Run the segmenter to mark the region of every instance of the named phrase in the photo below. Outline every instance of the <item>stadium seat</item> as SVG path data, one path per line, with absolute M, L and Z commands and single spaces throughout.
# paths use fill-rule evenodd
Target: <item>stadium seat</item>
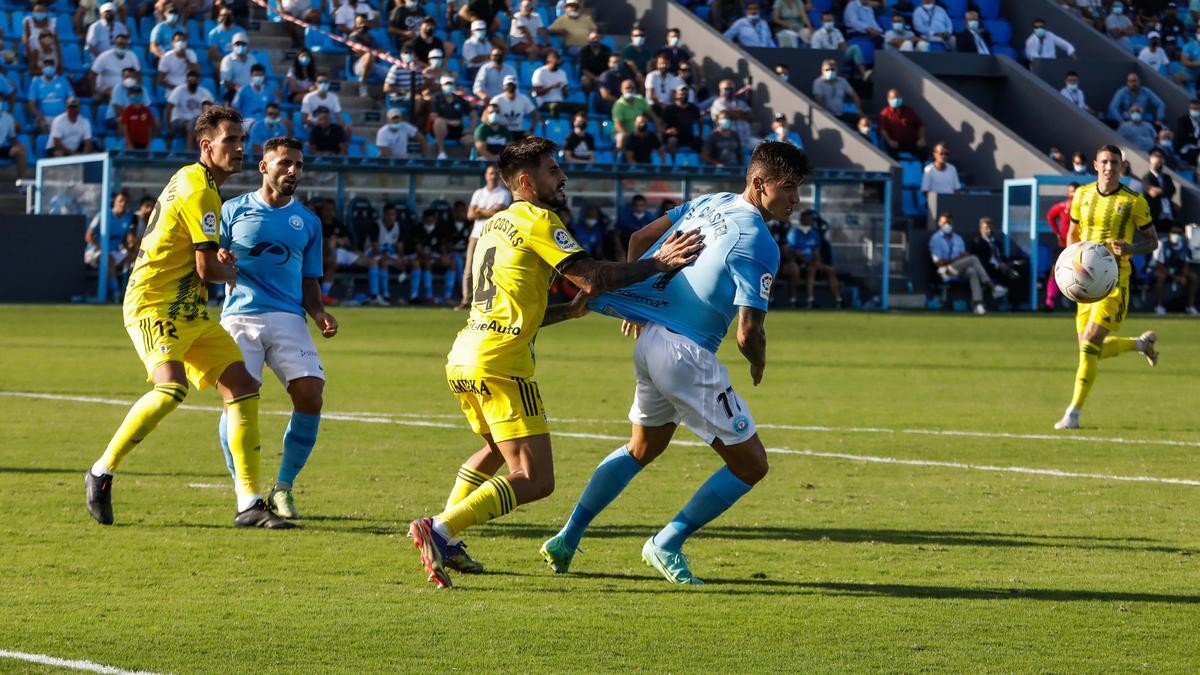
M 1015 49 L 1008 45 L 996 45 L 991 48 L 993 54 L 997 56 L 1006 56 L 1015 60 L 1017 59 L 1017 53 Z
M 991 19 L 983 22 L 986 30 L 990 33 L 992 44 L 1000 46 L 1006 46 L 1011 44 L 1012 34 L 1012 28 L 1010 23 L 1004 19 Z
M 812 0 L 812 6 L 814 11 L 819 12 L 829 11 L 833 4 L 833 0 Z M 819 27 L 820 23 L 819 21 L 814 26 Z
M 862 53 L 864 62 L 868 67 L 873 66 L 875 58 L 875 50 L 874 43 L 870 37 L 854 37 L 849 39 L 849 44 L 858 45 Z
M 84 62 L 80 45 L 76 42 L 71 43 L 63 42 L 61 46 L 64 67 L 68 70 L 73 71 L 79 71 L 84 69 Z
M 310 28 L 305 30 L 305 46 L 311 51 L 315 53 L 348 54 L 349 50 L 343 45 L 319 32 L 315 31 Z
M 161 153 L 167 152 L 167 145 L 165 139 L 161 137 L 154 137 L 151 140 L 149 151 Z
M 523 93 L 527 93 L 531 92 L 532 84 L 532 77 L 533 71 L 541 65 L 540 63 L 528 61 L 524 61 L 520 63 L 518 71 L 518 82 L 519 90 Z
M 570 131 L 570 122 L 565 119 L 550 119 L 545 122 L 545 127 L 544 134 L 547 139 L 553 141 L 557 144 L 562 145 Z
M 947 12 L 951 19 L 961 19 L 964 17 L 967 10 L 967 0 L 943 0 L 943 3 Z
M 110 135 L 105 139 L 103 147 L 104 150 L 110 152 L 116 152 L 124 149 L 124 140 L 116 135 Z
M 72 16 L 68 14 L 60 14 L 57 18 L 56 25 L 60 41 L 64 43 L 68 41 L 77 41 L 81 38 L 76 34 L 73 23 Z
M 981 18 L 987 20 L 998 18 L 1000 14 L 1000 0 L 974 0 L 974 4 L 978 10 Z
M 697 167 L 701 165 L 700 157 L 694 152 L 690 150 L 680 150 L 676 155 L 674 159 L 674 165 L 680 167 Z

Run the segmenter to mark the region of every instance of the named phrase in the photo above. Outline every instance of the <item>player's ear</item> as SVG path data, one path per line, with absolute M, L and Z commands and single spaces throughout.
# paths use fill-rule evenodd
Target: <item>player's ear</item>
M 263 160 L 260 160 L 258 167 L 260 173 L 265 175 L 267 172 L 267 163 L 264 158 Z

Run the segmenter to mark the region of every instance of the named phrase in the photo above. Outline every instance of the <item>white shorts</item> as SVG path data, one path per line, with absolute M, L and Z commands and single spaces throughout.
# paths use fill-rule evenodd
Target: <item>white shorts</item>
M 649 323 L 644 328 L 635 348 L 634 359 L 636 378 L 635 397 L 629 413 L 629 420 L 638 425 L 654 427 L 672 423 L 683 423 L 703 440 L 710 444 L 717 438 L 727 446 L 743 442 L 756 434 L 756 426 L 747 405 L 735 392 L 730 382 L 727 369 L 717 360 L 715 355 L 685 336 L 674 333 L 657 324 Z
M 359 253 L 345 248 L 335 248 L 336 264 L 338 266 L 347 266 L 352 265 L 361 257 Z
M 264 362 L 273 370 L 281 383 L 286 387 L 290 382 L 303 377 L 314 377 L 325 380 L 324 369 L 304 317 L 284 312 L 231 315 L 222 318 L 221 324 L 231 335 L 241 351 L 245 365 L 251 376 L 262 384 Z

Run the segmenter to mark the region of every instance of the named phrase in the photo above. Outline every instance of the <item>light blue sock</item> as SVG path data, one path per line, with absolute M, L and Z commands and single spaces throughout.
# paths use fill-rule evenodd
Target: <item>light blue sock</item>
M 386 266 L 380 268 L 379 273 L 379 281 L 381 293 L 385 297 L 390 297 L 390 277 L 388 267 Z
M 277 483 L 283 483 L 290 486 L 306 463 L 312 451 L 316 441 L 320 418 L 319 414 L 314 415 L 293 411 L 283 438 L 283 455 L 277 479 Z
M 223 410 L 219 420 L 218 432 L 220 445 L 223 452 L 227 468 L 232 478 L 236 481 L 236 474 L 233 460 L 229 445 L 227 425 L 227 413 Z
M 457 275 L 457 270 L 453 269 L 446 270 L 444 284 L 445 284 L 443 296 L 445 300 L 450 300 L 453 296 L 456 285 Z
M 420 285 L 423 271 L 419 268 L 414 268 L 410 274 L 410 281 L 411 285 L 410 290 L 410 300 L 416 300 L 420 293 Z
M 432 270 L 423 270 L 423 281 L 424 293 L 423 297 L 428 298 L 434 298 L 433 289 L 433 275 Z
M 629 452 L 626 446 L 622 446 L 611 453 L 598 465 L 580 497 L 567 523 L 560 532 L 569 547 L 577 548 L 584 532 L 594 517 L 615 499 L 642 468 Z
M 694 495 L 669 524 L 653 537 L 654 545 L 670 551 L 680 551 L 686 539 L 699 529 L 720 515 L 750 490 L 751 486 L 739 479 L 725 465 L 702 484 Z
M 379 273 L 380 271 L 378 267 L 370 267 L 368 270 L 369 291 L 371 296 L 374 297 L 380 294 L 379 283 Z

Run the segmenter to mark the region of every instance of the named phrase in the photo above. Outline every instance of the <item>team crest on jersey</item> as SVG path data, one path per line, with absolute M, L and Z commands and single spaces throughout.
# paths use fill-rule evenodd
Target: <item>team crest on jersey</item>
M 294 215 L 289 218 L 289 224 L 291 228 L 298 231 L 303 228 L 303 221 L 298 215 Z
M 760 282 L 760 295 L 762 299 L 769 300 L 773 283 L 773 275 L 769 273 L 762 275 Z
M 1116 211 L 1118 215 L 1124 216 L 1126 211 L 1128 210 L 1128 205 L 1124 203 L 1121 203 L 1116 206 Z
M 203 217 L 202 222 L 202 232 L 206 235 L 213 236 L 217 234 L 217 215 L 213 212 L 206 212 Z
M 744 415 L 739 415 L 732 421 L 732 426 L 733 430 L 740 433 L 745 431 L 749 426 L 749 419 Z
M 556 244 L 564 251 L 574 251 L 579 247 L 566 230 L 561 228 L 556 228 L 553 233 L 553 237 Z

